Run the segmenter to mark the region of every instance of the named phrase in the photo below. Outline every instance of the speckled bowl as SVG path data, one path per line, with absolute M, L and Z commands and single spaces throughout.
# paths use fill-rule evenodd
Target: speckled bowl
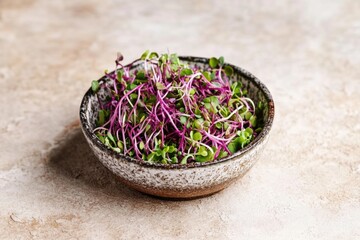
M 191 198 L 209 195 L 225 188 L 235 180 L 243 175 L 254 165 L 267 142 L 274 116 L 274 103 L 271 95 L 266 86 L 250 73 L 238 67 L 228 64 L 234 68 L 234 74 L 231 81 L 240 81 L 247 90 L 249 95 L 256 103 L 260 100 L 266 102 L 268 111 L 265 112 L 265 125 L 261 133 L 248 145 L 243 149 L 230 156 L 217 161 L 205 163 L 194 163 L 183 165 L 177 164 L 173 165 L 153 164 L 138 160 L 122 154 L 110 150 L 103 144 L 99 140 L 93 132 L 97 115 L 99 105 L 97 97 L 90 88 L 84 96 L 80 108 L 80 117 L 82 130 L 91 148 L 101 163 L 117 176 L 120 181 L 132 188 L 145 193 L 157 196 L 171 198 Z M 201 68 L 207 66 L 209 59 L 196 57 L 179 57 L 182 61 L 186 62 L 190 65 L 195 65 Z M 100 99 L 104 100 L 108 93 L 101 90 L 98 92 Z M 142 67 L 140 62 L 136 62 L 132 68 L 134 70 Z M 106 77 L 102 77 L 99 81 L 108 83 Z

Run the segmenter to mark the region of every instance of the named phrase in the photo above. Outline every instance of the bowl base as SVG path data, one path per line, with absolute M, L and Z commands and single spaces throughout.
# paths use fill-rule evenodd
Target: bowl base
M 245 175 L 251 168 L 250 168 L 237 177 L 213 186 L 205 188 L 187 189 L 182 190 L 174 189 L 167 189 L 147 188 L 143 186 L 126 180 L 116 175 L 117 180 L 129 187 L 140 192 L 150 196 L 165 200 L 191 200 L 209 196 L 221 191 L 227 187 L 235 181 Z

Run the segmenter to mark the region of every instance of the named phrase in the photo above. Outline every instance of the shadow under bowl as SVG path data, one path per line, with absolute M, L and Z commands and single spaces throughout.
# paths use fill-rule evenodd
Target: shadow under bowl
M 234 69 L 234 73 L 229 81 L 233 82 L 237 81 L 242 83 L 244 89 L 246 89 L 250 98 L 256 103 L 260 101 L 265 102 L 264 121 L 264 127 L 257 137 L 248 145 L 244 148 L 228 157 L 216 161 L 201 163 L 191 163 L 183 165 L 179 164 L 155 164 L 142 161 L 114 151 L 107 148 L 97 137 L 93 132 L 98 115 L 99 105 L 99 101 L 98 97 L 104 99 L 108 94 L 103 88 L 95 95 L 90 88 L 85 94 L 81 103 L 80 110 L 80 118 L 82 130 L 90 147 L 101 163 L 117 176 L 120 181 L 128 186 L 141 192 L 160 197 L 182 199 L 193 198 L 210 195 L 222 190 L 228 186 L 234 181 L 244 175 L 255 163 L 266 145 L 273 121 L 274 117 L 274 103 L 271 94 L 265 85 L 253 75 L 245 70 L 230 64 L 224 64 L 230 66 Z M 196 66 L 200 68 L 207 68 L 209 60 L 207 58 L 183 56 L 179 58 L 191 66 Z M 143 64 L 139 61 L 133 64 L 131 70 L 141 69 Z M 98 80 L 107 84 L 109 81 L 105 76 Z

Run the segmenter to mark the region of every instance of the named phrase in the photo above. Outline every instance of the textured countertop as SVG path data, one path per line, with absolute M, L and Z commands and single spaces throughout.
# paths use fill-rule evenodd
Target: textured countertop
M 248 239 L 360 239 L 360 1 L 142 1 L 94 1 L 0 0 L 0 231 L 1 239 Z M 113 176 L 94 158 L 79 129 L 78 110 L 81 99 L 93 79 L 99 78 L 105 69 L 113 69 L 116 52 L 121 50 L 127 63 L 139 56 L 145 49 L 176 52 L 181 55 L 222 56 L 229 62 L 249 70 L 268 86 L 275 100 L 276 117 L 267 148 L 258 162 L 248 174 L 227 189 L 210 197 L 189 201 L 166 201 L 150 197 L 134 191 L 116 182 Z

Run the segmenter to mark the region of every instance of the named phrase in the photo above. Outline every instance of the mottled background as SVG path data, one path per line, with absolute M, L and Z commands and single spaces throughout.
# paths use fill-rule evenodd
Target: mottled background
M 314 239 L 360 239 L 360 38 L 360 1 L 270 1 L 266 0 L 246 1 L 96 1 L 0 0 L 0 239 L 138 239 Z M 227 61 L 251 71 L 268 86 L 275 99 L 276 117 L 268 145 L 260 160 L 246 176 L 222 192 L 206 198 L 190 201 L 166 201 L 150 197 L 131 190 L 116 182 L 113 176 L 94 158 L 79 129 L 78 110 L 82 96 L 90 85 L 91 80 L 99 78 L 105 69 L 113 69 L 116 51 L 122 51 L 127 63 L 139 56 L 145 49 L 206 57 L 223 55 Z

